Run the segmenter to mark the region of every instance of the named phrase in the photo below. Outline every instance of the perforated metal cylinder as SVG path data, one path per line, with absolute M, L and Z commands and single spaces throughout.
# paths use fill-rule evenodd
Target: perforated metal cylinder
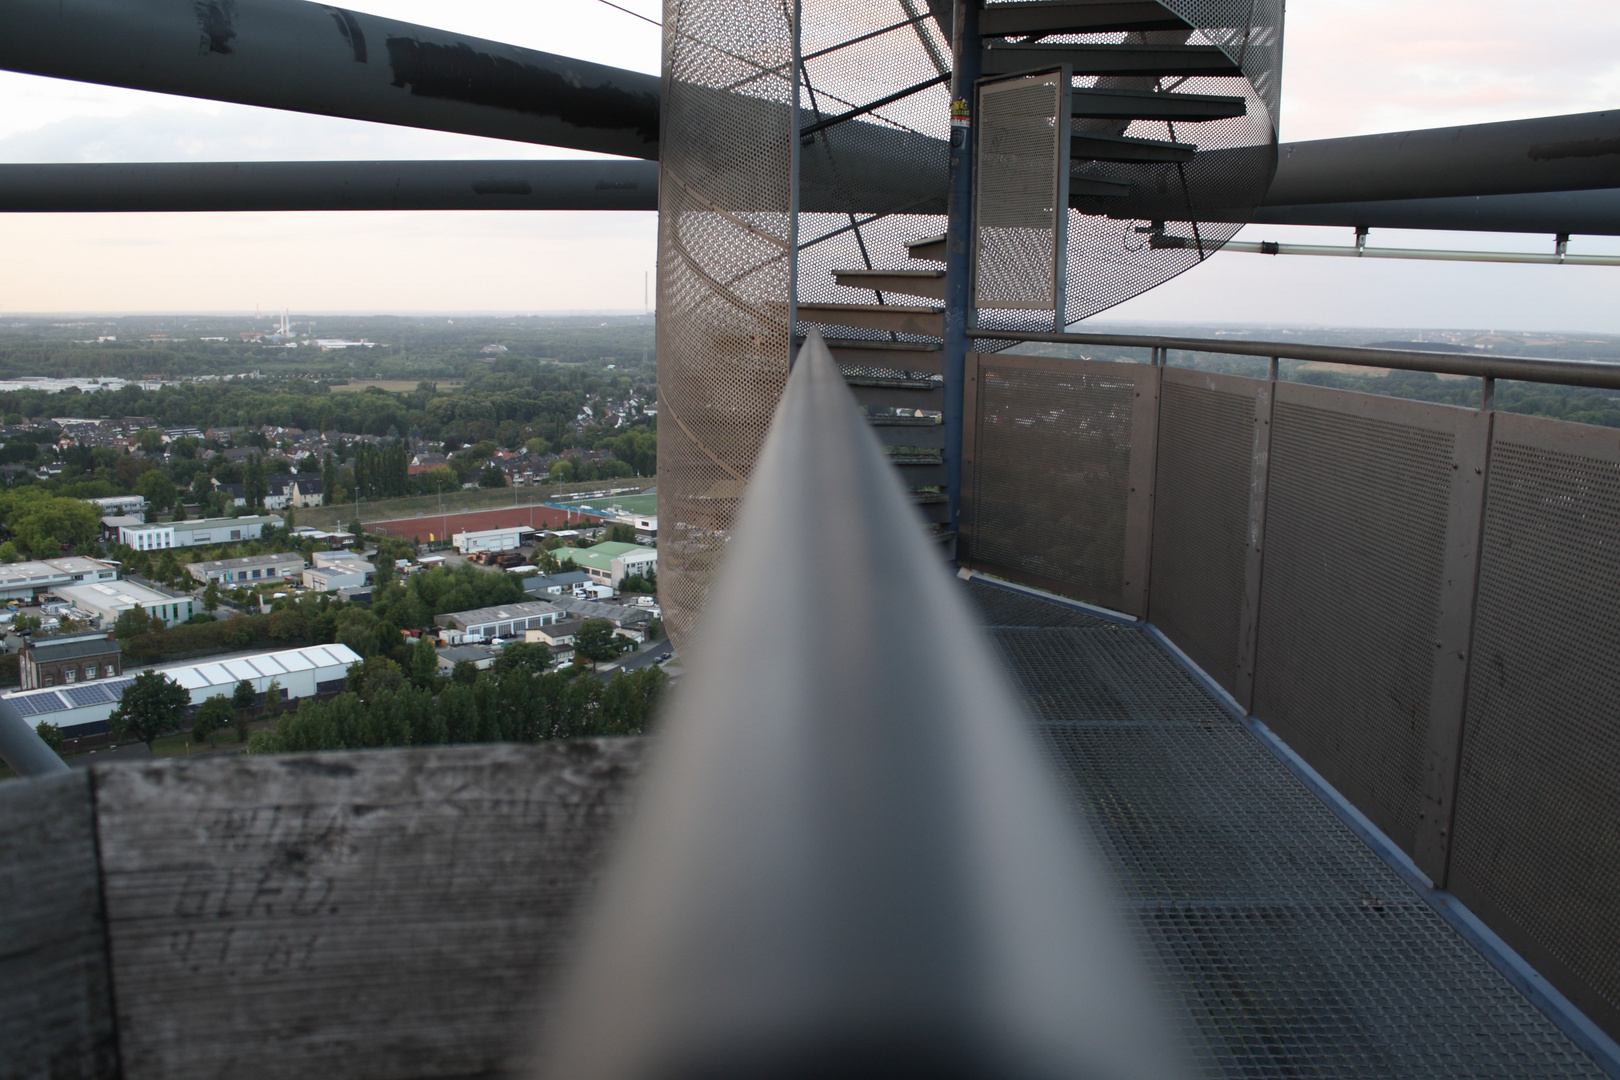
M 665 5 L 658 287 L 660 595 L 670 633 L 678 648 L 687 640 L 725 547 L 734 513 L 788 373 L 792 235 L 793 47 L 792 8 L 749 0 L 707 0 L 699 5 L 668 0 Z

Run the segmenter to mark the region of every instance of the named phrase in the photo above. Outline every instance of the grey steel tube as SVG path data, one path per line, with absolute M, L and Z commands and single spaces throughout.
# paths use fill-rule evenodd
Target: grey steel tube
M 1600 112 L 1282 144 L 1276 175 L 1264 202 L 1268 206 L 1443 198 L 1620 187 L 1620 109 Z
M 977 330 L 969 333 L 974 339 L 1121 346 L 1298 360 L 1312 362 L 1364 366 L 1620 390 L 1620 364 L 1551 360 L 1523 357 L 1475 356 L 1425 351 L 1253 341 L 1239 341 L 1101 333 L 1041 333 Z
M 657 158 L 660 78 L 300 0 L 0 0 L 0 68 L 45 76 L 650 159 Z
M 0 212 L 476 210 L 657 210 L 657 162 L 633 160 L 501 161 L 353 161 L 197 163 L 0 164 Z
M 1264 205 L 1236 219 L 1265 224 L 1306 225 L 1459 231 L 1513 232 L 1549 234 L 1620 235 L 1620 187 L 1604 189 L 1426 199 L 1408 199 L 1314 204 Z
M 32 725 L 4 698 L 0 698 L 0 758 L 21 776 L 27 777 L 47 775 L 68 770 L 68 766 L 39 736 Z
M 810 332 L 756 465 L 672 715 L 668 716 L 633 818 L 576 955 L 576 970 L 543 1030 L 541 1075 L 570 1080 L 641 1080 L 927 1076 L 947 1080 L 1170 1080 L 1187 1075 L 1119 914 L 1084 848 L 1078 821 L 1044 769 L 1008 684 L 818 333 Z

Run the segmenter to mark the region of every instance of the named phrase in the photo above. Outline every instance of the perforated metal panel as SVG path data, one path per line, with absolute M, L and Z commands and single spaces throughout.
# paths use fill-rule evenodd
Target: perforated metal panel
M 679 647 L 687 641 L 728 535 L 737 503 L 781 392 L 788 370 L 792 248 L 792 157 L 795 134 L 792 8 L 743 0 L 705 0 L 700 5 L 665 0 L 658 287 L 659 457 L 660 577 L 666 624 Z
M 957 552 L 966 565 L 1116 610 L 1132 611 L 1140 599 L 1143 567 L 1129 575 L 1132 532 L 1145 553 L 1145 517 L 1132 529 L 1133 494 L 1138 512 L 1146 509 L 1147 485 L 1133 493 L 1133 469 L 1151 468 L 1151 444 L 1139 455 L 1134 452 L 1145 422 L 1155 419 L 1151 396 L 1157 368 L 1022 356 L 979 356 L 972 412 L 972 447 L 965 452 L 963 535 Z M 1146 384 L 1150 407 L 1137 408 Z
M 1620 637 L 1620 437 L 1615 430 L 1498 414 L 1491 456 L 1450 881 L 1465 902 L 1491 916 L 1498 929 L 1595 1019 L 1620 1032 L 1620 671 L 1614 656 Z
M 1140 631 L 982 583 L 967 587 L 1029 705 L 1048 753 L 1132 914 L 1165 1003 L 1192 1046 L 1197 1075 L 1212 1078 L 1266 1077 L 1369 1078 L 1600 1077 L 1595 1065 L 1454 932 L 1275 759 Z
M 1062 71 L 985 83 L 978 88 L 975 189 L 974 298 L 980 308 L 1059 311 L 1063 298 L 1068 183 L 1068 75 Z
M 1436 653 L 1449 506 L 1452 495 L 1457 427 L 1465 410 L 1281 384 L 1274 407 L 1253 711 L 1408 852 L 1414 849 Z
M 1240 659 L 1240 630 L 1244 595 L 1250 491 L 1255 469 L 1256 398 L 1265 383 L 1169 369 L 1165 373 L 1161 396 L 1152 550 L 1150 618 L 1181 649 L 1229 692 L 1235 689 Z

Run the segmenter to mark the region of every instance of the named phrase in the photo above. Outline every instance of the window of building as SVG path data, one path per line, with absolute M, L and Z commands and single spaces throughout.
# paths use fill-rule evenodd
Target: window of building
M 44 678 L 44 686 L 49 687 L 54 685 L 54 675 L 46 675 Z
M 261 571 L 255 569 L 252 573 L 252 577 L 255 579 L 259 579 L 261 576 Z
M 96 679 L 97 670 L 96 665 L 92 664 L 90 665 L 86 665 L 84 669 L 84 675 L 87 680 Z
M 239 529 L 233 529 L 231 535 L 231 539 L 236 540 L 242 539 L 242 531 Z
M 77 669 L 73 668 L 69 668 L 64 671 L 64 678 L 66 682 L 71 683 L 75 682 L 77 677 Z
M 116 674 L 115 667 L 113 664 L 108 664 L 104 666 L 104 677 L 112 677 Z
M 265 570 L 264 575 L 267 578 L 276 577 L 276 569 L 272 567 Z

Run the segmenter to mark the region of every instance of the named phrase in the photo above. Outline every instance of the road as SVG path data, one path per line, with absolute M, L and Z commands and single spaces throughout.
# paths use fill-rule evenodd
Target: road
M 599 677 L 606 681 L 619 672 L 630 672 L 667 659 L 673 655 L 673 647 L 669 641 L 664 639 L 642 647 L 613 669 L 601 673 Z

